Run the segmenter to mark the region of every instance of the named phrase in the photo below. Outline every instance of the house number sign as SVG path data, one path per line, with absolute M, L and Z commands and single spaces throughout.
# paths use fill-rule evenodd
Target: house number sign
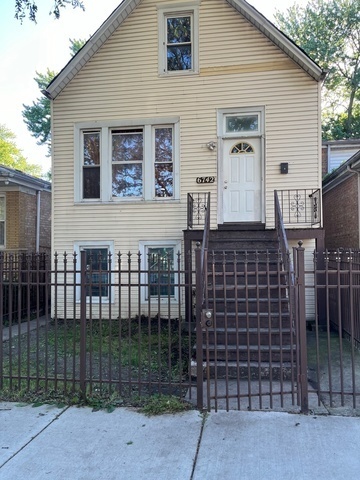
M 199 184 L 204 184 L 215 183 L 215 176 L 208 176 L 204 177 L 197 177 L 196 179 L 196 183 Z

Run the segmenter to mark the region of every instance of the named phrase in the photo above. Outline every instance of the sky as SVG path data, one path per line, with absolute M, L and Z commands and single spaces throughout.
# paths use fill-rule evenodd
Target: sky
M 41 94 L 34 79 L 36 72 L 46 72 L 47 68 L 59 72 L 71 58 L 69 47 L 69 39 L 88 39 L 107 18 L 119 4 L 121 0 L 83 0 L 86 8 L 85 12 L 69 7 L 62 9 L 60 19 L 56 20 L 49 16 L 49 11 L 53 0 L 37 0 L 38 10 L 38 17 L 36 25 L 25 18 L 22 24 L 14 18 L 15 0 L 0 0 L 0 124 L 4 125 L 16 135 L 16 143 L 29 162 L 41 165 L 44 173 L 50 170 L 51 162 L 47 154 L 47 147 L 37 145 L 37 141 L 27 129 L 22 116 L 23 105 L 31 105 Z M 295 0 L 248 0 L 255 8 L 272 21 L 276 9 L 283 11 L 293 4 Z M 297 0 L 297 3 L 307 3 L 307 0 Z

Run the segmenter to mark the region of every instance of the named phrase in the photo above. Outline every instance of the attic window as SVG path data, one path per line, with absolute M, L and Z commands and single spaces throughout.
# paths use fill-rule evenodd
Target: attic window
M 181 74 L 198 73 L 198 11 L 196 6 L 191 8 L 178 5 L 179 7 L 175 6 L 168 9 L 164 7 L 159 9 L 159 74 L 161 75 L 168 74 L 172 75 Z
M 166 17 L 166 45 L 167 67 L 167 71 L 191 70 L 193 65 L 192 56 L 192 15 L 173 17 L 172 16 Z

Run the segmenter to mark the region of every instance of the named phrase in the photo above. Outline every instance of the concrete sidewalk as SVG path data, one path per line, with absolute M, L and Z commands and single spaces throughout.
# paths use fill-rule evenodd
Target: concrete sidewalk
M 119 408 L 112 413 L 92 412 L 90 408 L 73 407 L 61 409 L 50 406 L 18 406 L 13 403 L 0 403 L 0 480 L 7 480 L 104 480 L 160 479 L 173 480 L 245 480 L 358 479 L 360 474 L 360 417 L 312 416 L 273 412 L 220 412 L 203 415 L 195 411 L 149 418 L 131 409 Z

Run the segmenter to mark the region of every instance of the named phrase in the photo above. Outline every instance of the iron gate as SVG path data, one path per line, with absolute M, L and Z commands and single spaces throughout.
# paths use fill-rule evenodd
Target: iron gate
M 286 409 L 298 403 L 299 394 L 297 386 L 297 366 L 299 362 L 294 318 L 290 296 L 294 295 L 289 284 L 289 272 L 284 270 L 281 253 L 279 250 L 255 251 L 242 252 L 230 251 L 219 252 L 211 251 L 205 253 L 204 272 L 203 278 L 197 281 L 204 281 L 204 300 L 202 309 L 198 309 L 197 318 L 201 317 L 199 333 L 197 337 L 197 352 L 201 362 L 204 384 L 198 381 L 198 396 L 208 409 L 272 409 L 276 406 Z M 201 303 L 198 297 L 197 306 Z

